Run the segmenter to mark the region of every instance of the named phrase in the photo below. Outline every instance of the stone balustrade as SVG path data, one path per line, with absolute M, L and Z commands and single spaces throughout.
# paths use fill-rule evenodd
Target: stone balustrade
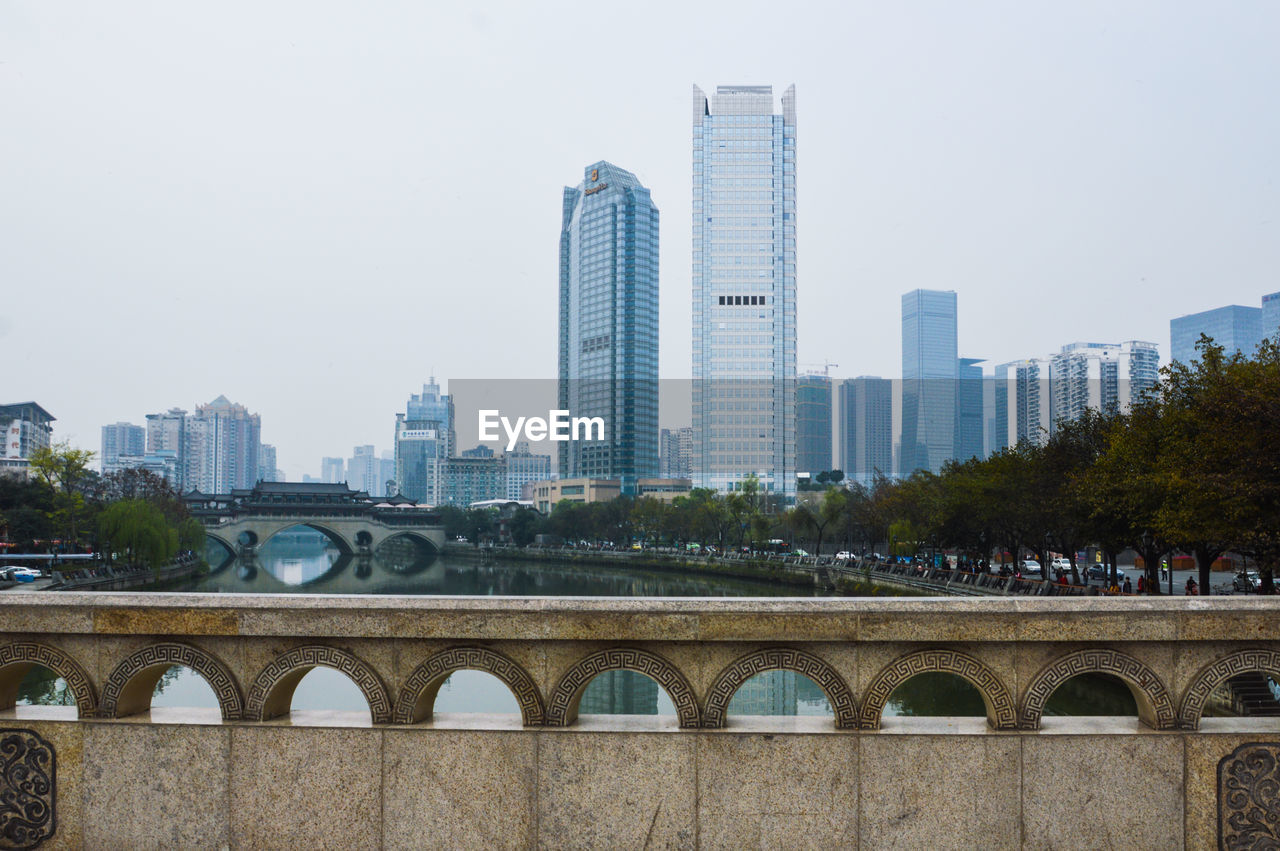
M 67 592 L 0 595 L 0 735 L 26 736 L 24 747 L 58 752 L 61 840 L 68 845 L 413 846 L 433 841 L 453 845 L 670 845 L 678 847 L 776 844 L 802 836 L 816 845 L 909 844 L 1039 847 L 1053 842 L 1195 848 L 1236 828 L 1223 774 L 1234 772 L 1236 788 L 1267 788 L 1248 747 L 1280 758 L 1280 719 L 1200 719 L 1211 692 L 1238 673 L 1259 672 L 1280 681 L 1280 606 L 1267 598 L 891 599 L 684 600 L 105 594 Z M 782 669 L 804 674 L 827 694 L 835 719 L 734 718 L 728 708 L 736 690 L 757 673 Z M 883 718 L 894 689 L 925 671 L 958 674 L 982 694 L 987 720 Z M 676 708 L 677 720 L 577 715 L 579 699 L 595 675 L 625 668 L 657 680 Z M 1128 685 L 1139 711 L 1136 719 L 1043 719 L 1046 701 L 1061 684 L 1088 671 L 1112 675 Z M 518 723 L 485 716 L 432 717 L 436 693 L 451 672 L 483 670 L 507 684 L 521 709 Z M 315 666 L 334 667 L 352 678 L 368 702 L 372 724 L 342 714 L 290 712 L 294 687 Z M 222 717 L 147 714 L 157 680 L 174 664 L 192 668 L 214 688 Z M 77 708 L 13 707 L 19 681 L 34 664 L 66 679 Z M 189 781 L 216 800 L 195 802 Z

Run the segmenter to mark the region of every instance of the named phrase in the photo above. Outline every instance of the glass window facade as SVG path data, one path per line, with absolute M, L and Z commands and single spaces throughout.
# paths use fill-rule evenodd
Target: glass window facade
M 602 160 L 585 168 L 583 183 L 564 189 L 560 266 L 558 405 L 575 417 L 603 417 L 605 424 L 605 441 L 570 441 L 559 444 L 559 473 L 562 478 L 592 477 L 620 479 L 624 493 L 634 493 L 637 479 L 658 475 L 658 291 L 659 213 L 648 192 L 631 173 Z
M 1170 324 L 1172 360 L 1188 364 L 1199 359 L 1195 346 L 1201 333 L 1208 335 L 1229 354 L 1239 351 L 1249 357 L 1253 356 L 1263 336 L 1263 309 L 1235 304 L 1172 319 Z
M 921 290 L 905 293 L 902 298 L 902 360 L 903 372 L 901 436 L 899 450 L 899 474 L 904 477 L 919 469 L 939 472 L 943 464 L 956 456 L 959 364 L 957 337 L 957 297 L 954 291 Z
M 893 437 L 892 432 L 892 382 L 882 378 L 865 376 L 843 381 L 839 390 L 840 417 L 840 464 L 848 479 L 869 486 L 877 475 L 892 476 Z
M 832 444 L 832 391 L 830 377 L 819 375 L 808 375 L 798 378 L 796 388 L 797 454 L 796 473 L 808 472 L 812 475 L 833 469 L 831 448 Z
M 771 86 L 719 86 L 711 98 L 694 85 L 692 120 L 693 191 L 692 208 L 693 477 L 698 485 L 725 491 L 734 489 L 748 474 L 756 474 L 765 490 L 790 495 L 795 493 L 796 433 L 796 121 L 794 85 L 781 98 L 782 113 L 775 113 Z

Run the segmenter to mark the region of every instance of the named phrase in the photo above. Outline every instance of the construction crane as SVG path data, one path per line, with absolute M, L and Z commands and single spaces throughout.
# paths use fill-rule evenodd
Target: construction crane
M 833 362 L 825 361 L 821 363 L 803 363 L 799 365 L 808 368 L 813 368 L 815 372 L 818 367 L 821 367 L 823 376 L 830 377 L 829 370 L 832 367 L 839 367 L 839 364 Z

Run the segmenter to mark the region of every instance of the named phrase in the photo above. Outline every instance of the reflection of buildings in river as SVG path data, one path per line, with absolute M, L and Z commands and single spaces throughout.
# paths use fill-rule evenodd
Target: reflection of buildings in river
M 608 671 L 598 676 L 589 683 L 580 701 L 579 714 L 604 714 L 657 715 L 658 684 L 647 676 L 629 671 Z
M 753 677 L 741 686 L 732 699 L 729 709 L 730 713 L 736 715 L 797 715 L 798 699 L 797 679 L 806 679 L 790 671 L 768 671 Z

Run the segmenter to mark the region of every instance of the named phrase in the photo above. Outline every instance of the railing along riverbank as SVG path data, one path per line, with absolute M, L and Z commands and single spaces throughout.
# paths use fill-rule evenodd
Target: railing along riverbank
M 1273 598 L 593 599 L 36 592 L 0 596 L 0 741 L 29 771 L 0 777 L 0 803 L 21 799 L 30 817 L 18 844 L 80 847 L 595 846 L 739 847 L 786 844 L 799 835 L 819 846 L 997 847 L 1206 847 L 1275 838 L 1276 824 L 1265 815 L 1280 748 L 1280 718 L 1201 718 L 1218 688 L 1243 675 L 1280 681 L 1279 607 Z M 754 717 L 733 712 L 732 698 L 758 674 L 776 669 L 806 676 L 823 692 L 834 717 Z M 676 717 L 581 716 L 578 704 L 593 678 L 620 669 L 649 676 L 669 697 Z M 896 691 L 918 675 L 958 676 L 980 694 L 986 718 L 899 718 L 885 713 Z M 1085 672 L 1118 678 L 1133 696 L 1137 717 L 1051 718 L 1044 711 L 1054 693 Z M 434 698 L 453 671 L 480 670 L 507 685 L 520 711 L 516 716 L 434 714 Z M 293 711 L 292 694 L 303 676 L 318 665 L 342 671 L 366 697 L 367 713 Z M 151 709 L 156 684 L 176 664 L 209 682 L 218 710 Z M 75 707 L 14 707 L 18 684 L 37 665 L 66 680 Z
M 143 565 L 122 563 L 89 565 L 72 569 L 56 569 L 48 591 L 120 591 L 141 589 L 167 582 L 197 575 L 205 566 L 204 560 L 193 554 L 186 554 L 176 558 L 171 562 L 158 568 L 153 568 Z

